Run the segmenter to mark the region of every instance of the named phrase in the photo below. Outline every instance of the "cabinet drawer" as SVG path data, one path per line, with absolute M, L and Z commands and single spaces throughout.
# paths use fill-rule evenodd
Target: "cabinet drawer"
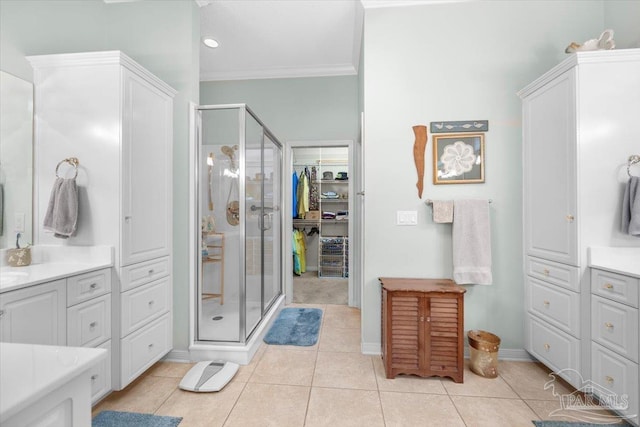
M 580 294 L 557 286 L 547 285 L 542 281 L 527 277 L 526 301 L 528 310 L 536 314 L 555 326 L 569 333 L 578 338 L 580 337 Z
M 596 296 L 592 296 L 592 322 L 591 326 L 592 332 L 592 340 L 638 363 L 638 309 L 633 308 L 607 299 Z
M 160 318 L 123 339 L 121 344 L 122 348 L 121 359 L 121 387 L 123 388 L 136 378 L 154 363 L 171 350 L 172 335 L 171 320 L 171 315 L 168 313 Z
M 106 358 L 96 365 L 93 366 L 89 371 L 91 379 L 91 391 L 92 403 L 94 403 L 106 394 L 111 391 L 111 340 L 110 340 L 96 347 L 106 349 L 108 352 Z
M 581 387 L 581 381 L 577 374 L 580 372 L 579 353 L 579 341 L 575 338 L 558 329 L 546 323 L 532 315 L 527 315 L 528 341 L 528 350 L 531 354 L 553 370 L 575 387 Z M 561 374 L 559 370 L 564 370 Z
M 533 257 L 526 257 L 526 275 L 533 277 L 580 293 L 579 268 L 577 267 Z
M 93 347 L 98 345 L 109 339 L 111 335 L 111 294 L 107 294 L 102 296 L 71 307 L 67 311 L 68 320 L 67 323 L 67 345 L 79 347 Z
M 640 398 L 638 386 L 638 365 L 593 342 L 592 344 L 592 380 L 594 384 L 593 391 L 599 397 L 611 402 L 612 409 L 616 410 L 624 415 L 634 417 L 637 424 L 638 404 Z M 621 399 L 624 394 L 629 398 L 625 401 Z
M 170 294 L 169 277 L 161 279 L 140 287 L 121 294 L 121 337 L 125 336 L 157 317 L 170 310 Z
M 121 269 L 121 292 L 123 292 L 145 284 L 170 274 L 169 258 L 165 257 L 128 266 Z
M 111 269 L 105 269 L 67 278 L 67 306 L 69 307 L 88 300 L 105 294 L 111 292 Z
M 631 277 L 596 269 L 591 269 L 591 289 L 592 293 L 629 305 L 638 308 L 638 288 L 640 285 L 640 280 L 636 278 Z

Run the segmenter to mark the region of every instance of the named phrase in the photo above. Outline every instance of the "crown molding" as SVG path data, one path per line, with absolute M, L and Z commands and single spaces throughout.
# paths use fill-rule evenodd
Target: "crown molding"
M 241 71 L 207 72 L 200 73 L 200 81 L 216 81 L 239 80 L 266 79 L 289 78 L 322 77 L 328 77 L 357 75 L 357 70 L 355 66 L 351 64 L 345 64 L 336 66 L 318 67 L 286 68 L 268 69 L 264 69 Z

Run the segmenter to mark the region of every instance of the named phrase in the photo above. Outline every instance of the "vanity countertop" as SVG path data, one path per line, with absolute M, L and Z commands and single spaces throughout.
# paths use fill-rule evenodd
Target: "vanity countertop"
M 105 358 L 108 350 L 100 348 L 88 348 L 49 346 L 29 344 L 7 343 L 1 342 L 0 347 L 0 410 L 0 420 L 6 420 L 33 404 L 48 394 L 82 374 Z
M 73 247 L 69 246 L 64 247 L 48 246 L 33 246 L 32 251 L 32 265 L 20 267 L 12 267 L 5 265 L 0 266 L 0 293 L 23 288 L 67 277 L 113 266 L 112 246 Z
M 633 277 L 640 278 L 640 247 L 589 247 L 589 267 L 596 268 Z

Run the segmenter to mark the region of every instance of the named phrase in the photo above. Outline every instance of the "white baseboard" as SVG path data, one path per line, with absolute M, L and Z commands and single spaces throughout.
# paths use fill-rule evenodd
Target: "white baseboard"
M 518 361 L 537 361 L 525 349 L 516 349 L 502 348 L 499 349 L 498 358 L 499 360 Z M 381 343 L 361 343 L 361 352 L 366 355 L 381 355 Z M 469 351 L 467 346 L 465 346 L 464 356 L 467 360 L 469 357 Z
M 164 361 L 184 363 L 191 363 L 190 355 L 188 350 L 171 350 L 162 360 Z

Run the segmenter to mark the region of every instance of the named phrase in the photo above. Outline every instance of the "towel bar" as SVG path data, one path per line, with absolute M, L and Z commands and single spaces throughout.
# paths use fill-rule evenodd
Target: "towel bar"
M 432 205 L 434 201 L 431 199 L 427 199 L 426 201 L 425 199 L 425 204 Z M 492 203 L 492 199 L 488 199 L 488 203 L 490 204 Z

